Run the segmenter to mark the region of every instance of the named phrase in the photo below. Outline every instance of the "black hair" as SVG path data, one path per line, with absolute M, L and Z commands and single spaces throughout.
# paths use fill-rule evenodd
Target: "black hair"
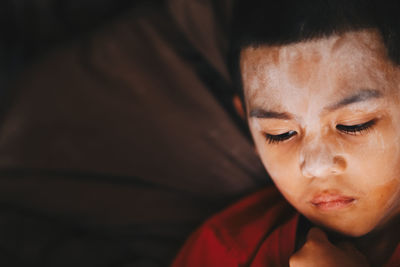
M 243 48 L 251 46 L 256 47 L 260 45 L 285 45 L 325 37 L 350 31 L 373 28 L 379 31 L 387 51 L 389 59 L 400 66 L 400 0 L 270 0 L 237 0 L 234 13 L 233 27 L 231 37 L 231 47 L 229 60 L 231 75 L 243 99 L 243 94 L 239 66 L 239 60 L 240 52 Z

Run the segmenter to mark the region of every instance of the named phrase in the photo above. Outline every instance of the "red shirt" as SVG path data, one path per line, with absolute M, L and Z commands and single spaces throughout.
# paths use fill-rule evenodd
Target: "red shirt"
M 289 266 L 289 259 L 295 249 L 296 231 L 298 223 L 299 215 L 284 199 L 274 187 L 268 187 L 244 199 L 210 219 L 189 238 L 173 263 L 172 267 L 213 267 L 248 266 L 252 267 Z M 394 254 L 385 267 L 400 266 L 400 244 L 396 249 Z

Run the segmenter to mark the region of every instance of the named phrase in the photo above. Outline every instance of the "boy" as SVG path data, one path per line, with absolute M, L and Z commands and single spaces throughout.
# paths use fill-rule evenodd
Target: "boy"
M 233 44 L 233 70 L 241 87 L 248 123 L 258 154 L 280 193 L 273 188 L 267 188 L 245 199 L 206 222 L 187 242 L 175 260 L 173 266 L 388 266 L 400 266 L 400 237 L 397 229 L 400 211 L 400 64 L 398 49 L 400 42 L 400 25 L 396 18 L 400 11 L 399 3 L 386 1 L 379 4 L 373 1 L 342 0 L 266 1 L 244 1 L 238 3 L 238 11 Z M 298 211 L 292 210 L 287 201 Z

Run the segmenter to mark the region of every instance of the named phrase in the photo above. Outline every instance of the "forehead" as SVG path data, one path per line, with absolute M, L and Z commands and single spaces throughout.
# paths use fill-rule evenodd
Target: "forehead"
M 269 106 L 279 104 L 283 98 L 287 99 L 296 98 L 303 94 L 326 96 L 335 96 L 339 97 L 347 94 L 349 90 L 366 89 L 385 89 L 385 83 L 388 79 L 387 73 L 392 65 L 386 55 L 386 50 L 378 32 L 373 30 L 362 30 L 364 31 L 349 32 L 324 38 L 282 46 L 265 46 L 244 48 L 240 56 L 240 64 L 247 105 L 264 105 L 266 101 Z

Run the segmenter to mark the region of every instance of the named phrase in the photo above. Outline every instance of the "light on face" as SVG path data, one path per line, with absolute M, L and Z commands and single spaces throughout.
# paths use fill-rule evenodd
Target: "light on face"
M 348 33 L 338 36 L 285 46 L 282 50 L 278 47 L 261 47 L 246 49 L 241 54 L 241 67 L 250 127 L 259 155 L 279 190 L 296 209 L 313 220 L 332 229 L 351 235 L 364 234 L 400 212 L 400 105 L 398 105 L 400 76 L 397 68 L 393 68 L 388 59 L 380 38 L 375 31 L 361 31 Z M 341 199 L 356 199 L 351 206 L 335 210 L 319 210 L 310 204 L 312 199 L 323 199 L 314 196 L 325 195 L 325 199 L 334 198 L 336 194 Z M 323 204 L 328 208 L 333 206 Z

